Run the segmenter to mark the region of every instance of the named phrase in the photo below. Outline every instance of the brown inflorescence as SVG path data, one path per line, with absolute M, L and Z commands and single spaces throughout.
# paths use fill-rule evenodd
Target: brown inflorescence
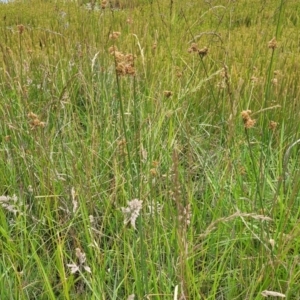
M 164 91 L 164 95 L 166 98 L 170 98 L 172 95 L 173 94 L 172 91 Z
M 29 112 L 31 113 L 27 113 L 29 114 L 27 115 L 30 121 L 29 122 L 30 126 L 32 130 L 37 128 L 38 127 L 44 128 L 45 126 L 45 122 L 40 121 L 40 120 L 37 115 L 32 112 Z
M 109 36 L 110 39 L 114 40 L 118 39 L 121 34 L 122 33 L 115 31 L 117 32 L 112 32 Z
M 132 54 L 123 54 L 120 50 L 119 52 L 116 46 L 111 46 L 109 49 L 109 53 L 112 55 L 114 55 L 116 63 L 116 69 L 117 75 L 121 75 L 122 76 L 126 75 L 130 75 L 134 76 L 136 72 L 135 69 L 134 65 L 134 61 L 136 57 Z
M 270 121 L 269 125 L 269 129 L 273 131 L 275 131 L 278 125 L 278 123 L 274 121 Z
M 276 47 L 277 49 L 277 41 L 275 37 L 271 39 L 268 43 L 268 48 L 273 49 L 273 51 Z
M 19 34 L 22 34 L 24 31 L 25 30 L 25 26 L 21 24 L 19 25 L 17 25 L 17 27 Z
M 256 121 L 257 120 L 251 119 L 250 114 L 251 114 L 251 110 L 244 110 L 244 112 L 243 110 L 241 114 L 244 124 L 245 128 L 247 129 L 251 128 L 255 125 Z

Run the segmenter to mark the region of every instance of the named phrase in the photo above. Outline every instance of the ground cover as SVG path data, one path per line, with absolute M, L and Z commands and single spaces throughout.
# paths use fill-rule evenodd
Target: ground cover
M 299 6 L 296 1 L 208 1 L 144 0 L 95 2 L 43 1 L 34 0 L 0 4 L 0 157 L 0 299 L 254 299 L 275 298 L 299 299 L 300 262 L 299 189 L 300 104 L 299 99 Z

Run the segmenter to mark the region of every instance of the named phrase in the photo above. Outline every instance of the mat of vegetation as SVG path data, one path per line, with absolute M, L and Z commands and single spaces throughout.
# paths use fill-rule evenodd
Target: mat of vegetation
M 227 0 L 132 0 L 81 2 L 31 0 L 0 3 L 0 299 L 229 299 L 300 298 L 300 155 L 300 72 L 300 7 L 296 1 L 252 0 L 231 1 Z

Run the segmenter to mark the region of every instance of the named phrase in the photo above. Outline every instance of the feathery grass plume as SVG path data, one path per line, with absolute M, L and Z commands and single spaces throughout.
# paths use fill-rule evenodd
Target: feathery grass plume
M 261 295 L 264 297 L 270 297 L 268 296 L 273 297 L 285 298 L 287 297 L 283 294 L 278 292 L 265 290 L 261 292 Z
M 121 209 L 123 214 L 124 214 L 125 219 L 124 220 L 124 224 L 127 225 L 130 221 L 131 226 L 135 229 L 136 229 L 135 223 L 137 218 L 139 215 L 142 208 L 143 201 L 142 200 L 134 199 L 133 200 L 128 202 L 128 206 L 126 208 L 122 207 Z
M 73 213 L 75 213 L 77 211 L 78 207 L 78 202 L 76 198 L 77 194 L 74 187 L 71 188 L 71 193 L 73 208 Z
M 74 263 L 72 264 L 67 264 L 67 265 L 70 269 L 71 270 L 71 274 L 74 274 L 78 272 L 82 269 L 84 269 L 86 272 L 91 273 L 91 271 L 90 267 L 86 265 L 86 254 L 83 252 L 82 252 L 80 248 L 76 248 L 75 250 L 75 254 L 78 260 L 78 265 Z
M 178 217 L 179 221 L 184 225 L 182 226 L 188 226 L 190 225 L 192 216 L 191 207 L 190 202 L 187 206 L 182 208 L 182 212 L 181 213 Z
M 4 209 L 9 212 L 11 212 L 15 215 L 18 213 L 22 214 L 20 207 L 21 203 L 18 200 L 17 196 L 15 195 L 11 196 L 13 197 L 7 196 L 2 195 L 1 197 L 0 195 L 0 206 Z
M 253 112 L 250 110 L 245 110 L 241 112 L 241 114 L 244 124 L 245 128 L 247 129 L 251 128 L 255 125 L 256 121 L 257 120 L 251 119 L 250 114 Z
M 268 48 L 275 50 L 277 47 L 277 41 L 275 37 L 273 37 L 268 43 Z

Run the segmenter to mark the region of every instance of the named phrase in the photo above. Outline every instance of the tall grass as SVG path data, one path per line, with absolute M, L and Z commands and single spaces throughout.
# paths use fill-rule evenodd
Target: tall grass
M 0 4 L 0 107 L 1 111 L 0 210 L 1 251 L 0 268 L 0 299 L 134 299 L 199 299 L 261 299 L 266 296 L 298 299 L 300 274 L 299 263 L 299 202 L 299 96 L 297 67 L 299 63 L 299 9 L 296 2 L 274 1 L 165 1 L 57 2 L 33 0 Z

